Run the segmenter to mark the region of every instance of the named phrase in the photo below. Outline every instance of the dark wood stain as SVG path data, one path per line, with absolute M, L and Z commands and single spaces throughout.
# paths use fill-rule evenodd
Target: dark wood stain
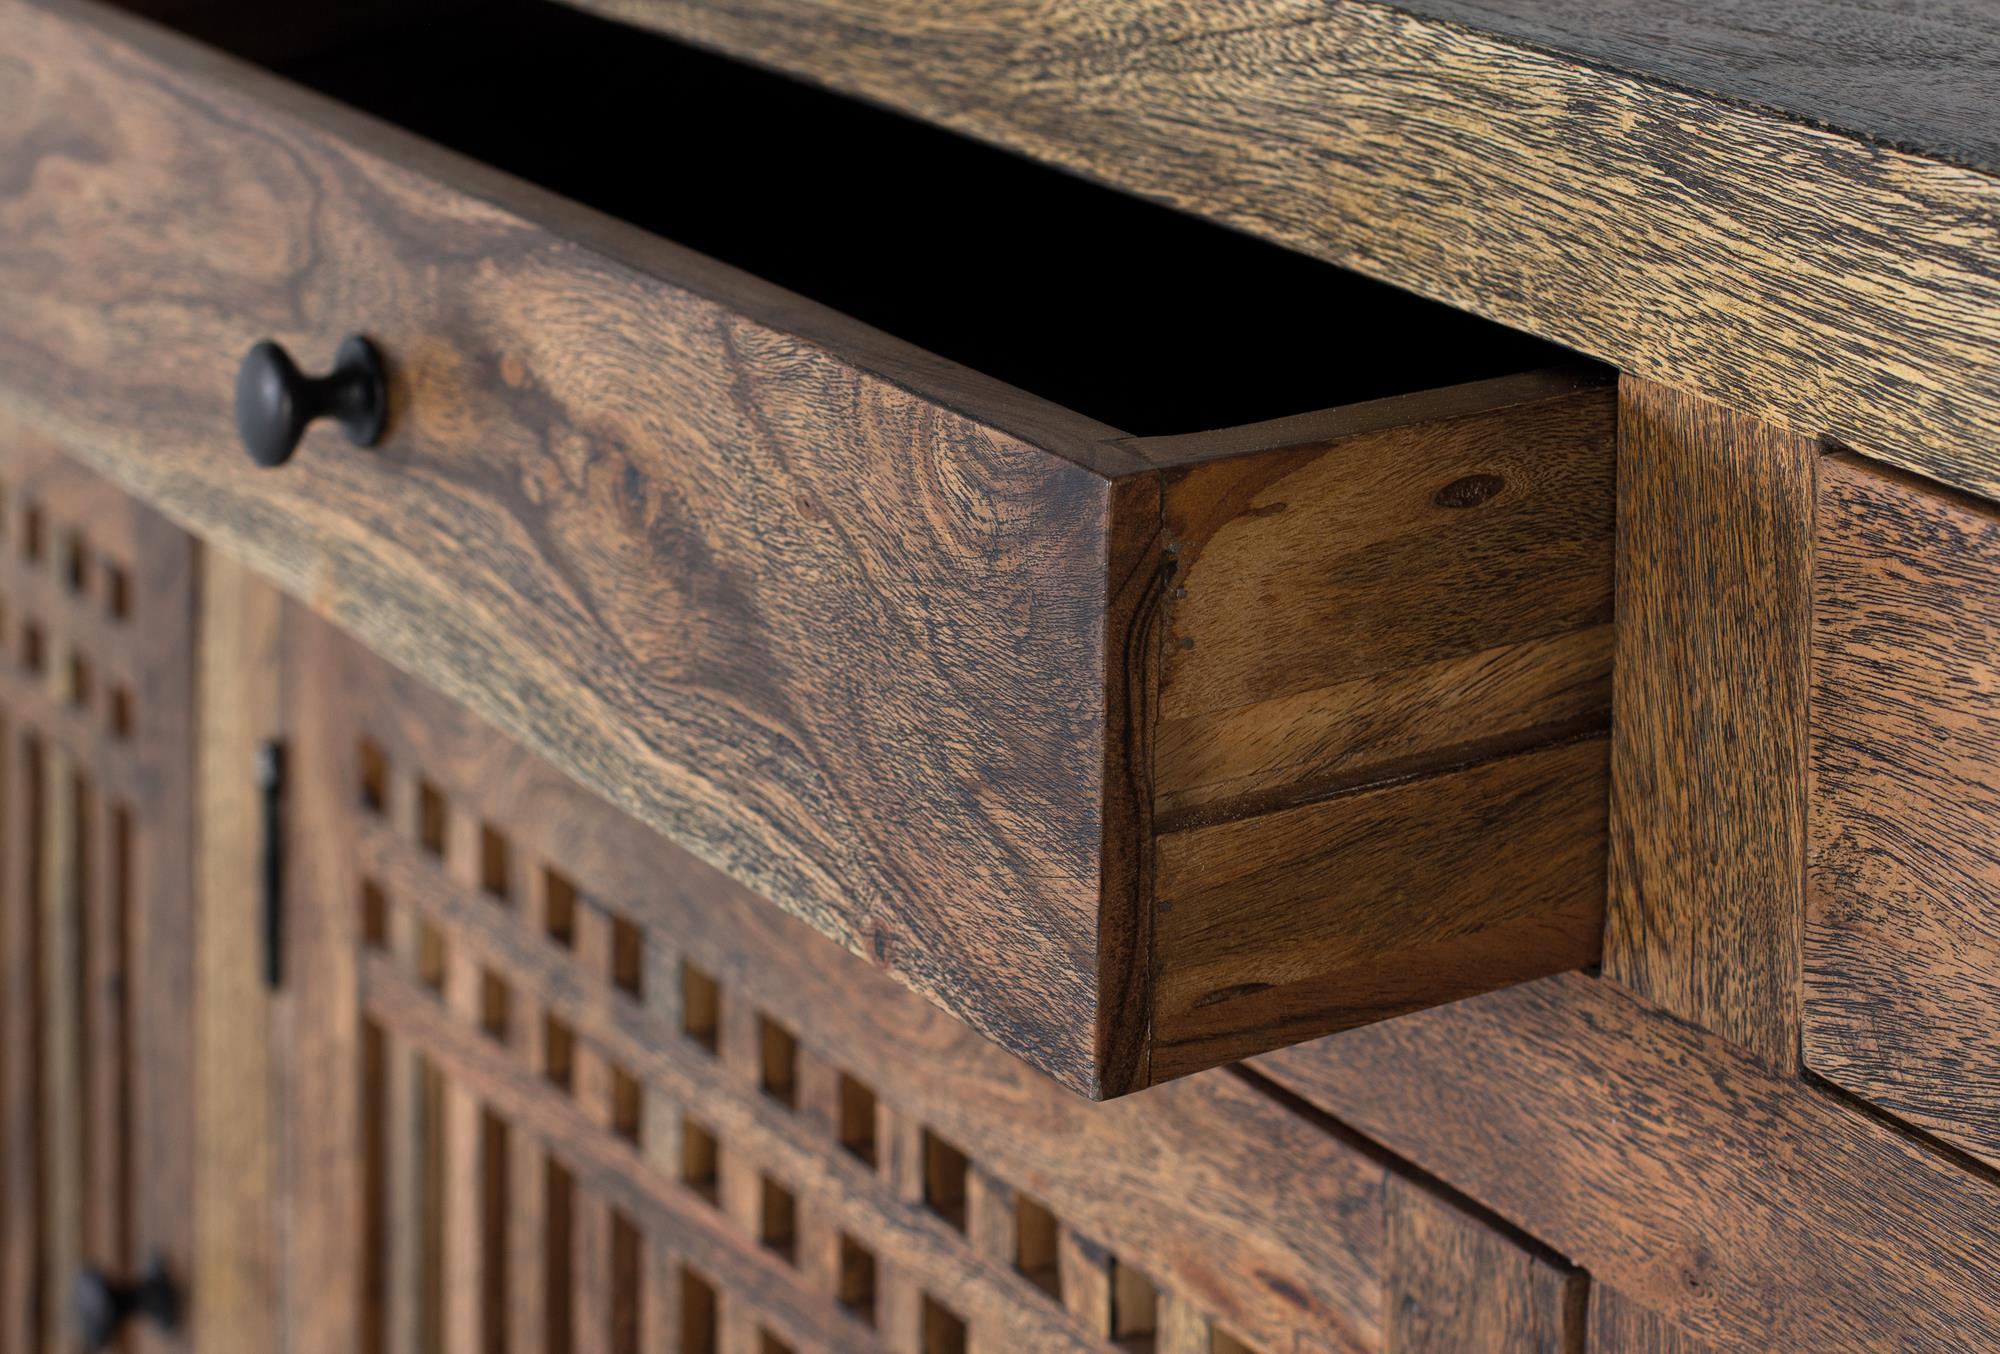
M 0 12 L 0 1348 L 52 1354 L 77 1261 L 128 1271 L 155 1246 L 193 1283 L 192 1329 L 130 1340 L 136 1354 L 693 1349 L 1258 1351 L 2000 1349 L 1999 647 L 2000 509 L 1905 472 L 2000 496 L 2000 296 L 1990 15 L 1970 8 L 1562 1 L 1173 5 L 1144 0 L 583 0 L 879 104 L 871 108 L 546 4 L 132 2 L 352 102 L 348 107 L 85 0 Z M 226 434 L 230 368 L 250 337 L 276 334 L 312 366 L 352 327 L 390 348 L 394 426 L 375 452 L 316 431 L 289 471 L 250 475 Z M 284 732 L 288 746 L 286 989 L 245 999 L 255 743 Z M 1543 346 L 1323 266 L 1327 258 L 1620 362 L 1621 387 Z M 1825 433 L 1884 457 L 1822 456 Z

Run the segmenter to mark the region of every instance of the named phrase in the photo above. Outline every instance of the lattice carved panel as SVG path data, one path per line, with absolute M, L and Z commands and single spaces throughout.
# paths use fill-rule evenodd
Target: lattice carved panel
M 363 1325 L 357 1344 L 370 1350 L 655 1351 L 1152 1349 L 1171 1354 L 1380 1348 L 1383 1167 L 1373 1157 L 1221 1071 L 1103 1106 L 1081 1101 L 532 760 L 440 698 L 316 624 L 307 634 L 312 721 L 300 772 L 332 780 L 314 834 L 358 953 Z
M 0 424 L 0 965 L 0 1349 L 68 1350 L 69 1285 L 83 1263 L 126 1276 L 154 1253 L 185 1258 L 189 1124 L 187 984 L 195 545 L 185 534 L 18 428 Z

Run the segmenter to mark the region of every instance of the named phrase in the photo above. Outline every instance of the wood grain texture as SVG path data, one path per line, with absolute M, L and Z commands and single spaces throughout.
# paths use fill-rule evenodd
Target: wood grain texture
M 325 703 L 311 706 L 300 774 L 322 786 L 299 830 L 352 881 L 371 880 L 393 914 L 438 933 L 447 952 L 506 983 L 513 1029 L 558 1019 L 583 1053 L 641 1083 L 644 1121 L 703 1127 L 722 1162 L 719 1194 L 685 1182 L 679 1158 L 633 1147 L 608 1131 L 580 1090 L 557 1090 L 512 1046 L 454 1015 L 397 954 L 377 948 L 362 956 L 368 1012 L 407 1050 L 419 1050 L 572 1172 L 580 1185 L 642 1223 L 651 1238 L 718 1281 L 732 1299 L 805 1347 L 873 1347 L 825 1312 L 840 1296 L 832 1266 L 809 1264 L 802 1229 L 788 1259 L 760 1241 L 758 1183 L 769 1177 L 794 1193 L 799 1216 L 847 1233 L 875 1256 L 880 1339 L 927 1294 L 961 1316 L 991 1348 L 1100 1348 L 1110 1328 L 1073 1321 L 1093 1309 L 1081 1270 L 1056 1299 L 993 1240 L 995 1199 L 1026 1194 L 1052 1216 L 1075 1263 L 1094 1255 L 1108 1285 L 1117 1259 L 1257 1349 L 1366 1351 L 1380 1347 L 1384 1162 L 1220 1070 L 1105 1105 L 1087 1103 L 631 821 L 472 717 L 323 625 L 311 622 L 292 659 Z M 503 832 L 523 877 L 559 872 L 583 905 L 637 927 L 645 956 L 636 991 L 611 982 L 581 951 L 551 941 L 532 891 L 511 902 L 466 886 L 459 867 L 415 846 L 405 825 L 410 788 L 423 781 L 440 789 L 449 821 L 477 821 Z M 712 978 L 722 1021 L 714 1052 L 684 1032 L 687 964 Z M 361 737 L 381 748 L 393 789 L 378 815 L 346 792 Z M 859 1085 L 876 1110 L 866 1152 L 831 1130 L 840 1075 Z M 963 1210 L 939 1200 L 926 1140 L 944 1141 L 968 1162 Z M 771 1091 L 760 1030 L 772 1023 L 796 1037 L 791 1099 Z M 335 1008 L 321 1028 L 361 1017 Z M 337 1079 L 353 1061 L 325 1058 Z
M 899 344 L 819 307 L 98 7 L 11 10 L 8 94 L 29 131 L 0 150 L 20 189 L 0 202 L 0 275 L 23 299 L 0 330 L 1 397 L 182 520 L 611 798 L 1081 1092 L 1113 1095 L 1147 1083 L 1154 945 L 1149 848 L 1156 812 L 1221 819 L 1588 732 L 1603 723 L 1609 583 L 1609 389 L 1587 372 L 1532 374 L 1200 436 L 1136 440 Z M 372 455 L 317 434 L 282 474 L 246 476 L 227 447 L 214 400 L 247 336 L 268 332 L 298 348 L 361 324 L 391 356 L 391 429 Z M 1602 817 L 1587 795 L 1564 800 L 1587 852 Z
M 2000 1167 L 2000 777 L 2000 561 L 2000 513 L 1846 456 L 1824 467 L 1819 499 L 1813 678 L 1812 765 L 1804 1049 L 1808 1067 L 1880 1107 Z
M 126 612 L 144 633 L 133 662 L 130 740 L 135 756 L 152 764 L 151 792 L 106 809 L 106 827 L 113 832 L 112 862 L 129 897 L 126 941 L 130 963 L 133 1156 L 132 1264 L 144 1256 L 159 1256 L 171 1275 L 193 1273 L 196 1109 L 194 1101 L 196 936 L 189 897 L 195 872 L 194 833 L 196 634 L 200 545 L 148 505 L 131 503 L 133 565 L 126 571 Z M 131 1339 L 137 1354 L 189 1354 L 190 1330 L 143 1329 Z
M 1268 0 L 1192 5 L 896 0 L 828 5 L 817 0 L 586 0 L 588 8 L 643 23 L 858 94 L 1536 333 L 1653 380 L 1691 390 L 1805 435 L 1821 435 L 1969 489 L 2000 493 L 2000 248 L 1989 225 L 2000 191 L 1993 176 L 1678 86 L 1673 79 L 1627 74 L 1525 41 L 1371 2 L 1327 7 Z M 1869 11 L 1869 22 L 1919 34 L 1922 24 Z M 1981 127 L 1989 100 L 1970 94 L 1957 104 Z M 1893 119 L 1861 131 L 1896 140 Z M 1799 34 L 1825 34 L 1828 25 L 1805 18 Z M 1870 84 L 1907 88 L 1878 68 Z
M 1499 758 L 1468 768 L 1360 790 L 1260 817 L 1161 835 L 1158 844 L 1152 1075 L 1155 1081 L 1333 1029 L 1344 1028 L 1596 961 L 1603 933 L 1605 840 L 1600 822 L 1608 785 L 1607 740 L 1595 738 Z
M 1157 827 L 1216 821 L 1435 765 L 1455 763 L 1605 723 L 1609 705 L 1615 399 L 1611 387 L 1555 373 L 1487 383 L 1393 404 L 1400 416 L 1354 432 L 1357 410 L 1332 413 L 1323 444 L 1299 418 L 1275 426 L 1273 447 L 1209 460 L 1168 472 L 1162 505 L 1173 574 L 1164 613 L 1153 794 Z
M 1392 1178 L 1387 1186 L 1388 1248 L 1385 1272 L 1385 1322 L 1388 1354 L 1445 1354 L 1449 1351 L 1489 1351 L 1493 1354 L 1580 1354 L 1584 1347 L 1588 1285 L 1584 1274 L 1403 1178 Z
M 1604 952 L 1605 972 L 1679 1014 L 1727 1035 L 1775 1066 L 1796 1065 L 1803 910 L 1806 716 L 1815 445 L 1652 383 L 1626 378 L 1619 435 L 1618 626 L 1612 753 L 1610 884 Z
M 390 1301 L 388 1264 L 410 1257 L 412 1236 L 386 1227 L 381 1204 L 387 1143 L 364 1135 L 364 1101 L 379 1107 L 392 1084 L 407 1085 L 409 1068 L 361 1024 L 357 955 L 362 882 L 351 854 L 305 828 L 347 809 L 364 778 L 354 748 L 333 749 L 320 740 L 323 725 L 301 716 L 339 699 L 338 673 L 314 658 L 297 606 L 285 601 L 278 617 L 279 670 L 276 676 L 288 762 L 285 830 L 286 912 L 283 959 L 288 982 L 271 1029 L 271 1113 L 279 1145 L 274 1212 L 283 1222 L 277 1240 L 279 1304 L 268 1316 L 285 1347 L 300 1354 L 343 1354 L 367 1348 L 386 1354 L 391 1341 L 363 1342 Z M 539 1292 L 531 1274 L 522 1272 L 517 1286 L 524 1293 Z
M 1616 1291 L 1593 1282 L 1589 1288 L 1588 1347 L 1594 1351 L 1616 1351 L 1620 1354 L 1711 1354 L 1712 1347 L 1685 1334 L 1652 1312 L 1631 1302 Z
M 272 998 L 265 988 L 259 910 L 264 824 L 256 771 L 259 741 L 276 737 L 281 726 L 280 594 L 220 551 L 201 556 L 197 683 L 198 768 L 195 1017 L 195 1262 L 200 1346 L 217 1354 L 266 1354 L 273 1344 L 272 1322 L 280 1303 L 276 1177 L 279 1142 L 273 1108 Z
M 1510 36 L 1522 42 L 1729 101 L 1757 105 L 1780 117 L 1880 144 L 1992 171 L 2000 168 L 2000 141 L 1986 112 L 2000 96 L 2000 28 L 1991 9 L 1975 0 L 1946 0 L 1914 8 L 1883 0 L 1855 0 L 1835 14 L 1790 0 L 1757 0 L 1722 7 L 1689 0 L 1675 2 L 1546 0 L 1404 0 L 1400 8 Z
M 1254 1065 L 1348 1125 L 1496 1211 L 1622 1295 L 1717 1349 L 1960 1350 L 2000 1343 L 2000 1195 L 1988 1177 L 1789 1075 L 1773 1073 L 1728 1041 L 1644 1004 L 1614 983 L 1566 974 L 1260 1057 Z
M 796 333 L 802 303 L 628 230 L 636 262 L 618 263 L 536 223 L 556 204 L 358 120 L 149 29 L 129 45 L 90 25 L 20 6 L 8 10 L 7 99 L 31 134 L 9 138 L 2 177 L 43 187 L 0 202 L 0 269 L 24 296 L 0 342 L 8 397 L 202 533 L 253 558 L 281 584 L 618 798 L 620 803 L 1081 1089 L 1098 1088 L 1097 977 L 1129 962 L 1098 939 L 1105 782 L 1109 479 L 854 365 L 878 340 L 856 335 L 837 354 Z M 248 477 L 228 445 L 217 402 L 247 337 L 271 332 L 308 359 L 328 335 L 362 324 L 394 356 L 391 435 L 374 456 L 315 434 L 292 473 Z M 164 363 L 154 323 L 104 327 L 92 317 L 130 304 L 180 335 Z M 741 286 L 725 305 L 698 293 Z

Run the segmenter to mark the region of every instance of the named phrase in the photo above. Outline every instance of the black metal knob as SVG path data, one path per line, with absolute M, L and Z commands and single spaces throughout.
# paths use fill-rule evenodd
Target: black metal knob
M 81 1268 L 72 1285 L 72 1311 L 78 1339 L 85 1349 L 95 1351 L 111 1348 L 124 1325 L 134 1317 L 149 1320 L 167 1332 L 177 1328 L 180 1315 L 180 1295 L 162 1260 L 156 1257 L 138 1281 L 116 1281 L 93 1267 Z
M 282 347 L 268 339 L 253 345 L 240 364 L 235 391 L 235 420 L 243 443 L 253 460 L 266 468 L 281 465 L 290 458 L 307 426 L 318 417 L 333 416 L 350 442 L 369 447 L 382 435 L 387 411 L 386 369 L 377 348 L 358 334 L 345 339 L 338 350 L 333 371 L 322 377 L 305 376 Z

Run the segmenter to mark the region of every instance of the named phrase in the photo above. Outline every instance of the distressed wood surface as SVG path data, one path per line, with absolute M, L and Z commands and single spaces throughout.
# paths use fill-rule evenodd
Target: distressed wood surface
M 2000 610 L 2000 513 L 1848 456 L 1827 462 L 1819 496 L 1813 675 L 1812 760 L 1804 1049 L 1807 1066 L 1857 1095 L 2000 1168 Z
M 1671 1010 L 1729 1036 L 1777 1067 L 1797 1065 L 1803 917 L 1807 670 L 1811 612 L 1812 496 L 1818 449 L 1811 443 L 1684 394 L 1630 378 L 1622 381 L 1619 444 L 1618 628 L 1612 739 L 1610 885 L 1604 951 L 1604 972 Z
M 1583 1348 L 1589 1283 L 1583 1273 L 1404 1178 L 1391 1178 L 1387 1188 L 1388 1242 L 1385 1282 L 1386 1349 L 1391 1354 L 1437 1354 L 1477 1350 L 1500 1354 L 1573 1354 Z
M 1564 343 L 1627 371 L 1694 392 L 1809 436 L 1821 435 L 1975 491 L 2000 492 L 2000 258 L 2000 183 L 1990 174 L 1820 128 L 1713 93 L 1690 92 L 1671 76 L 1679 46 L 1661 43 L 1662 78 L 1630 74 L 1546 48 L 1569 40 L 1503 36 L 1373 2 L 1327 6 L 1285 0 L 1198 4 L 935 0 L 748 0 L 722 7 L 688 0 L 583 0 L 589 8 L 680 35 L 883 103 Z M 1975 127 L 1990 122 L 1977 68 L 1961 105 Z M 1920 35 L 1924 21 L 1874 10 L 1869 22 Z M 1557 26 L 1517 17 L 1491 26 L 1533 34 Z M 1915 38 L 1928 70 L 1953 50 Z M 1808 36 L 1829 29 L 1811 15 L 1788 27 Z M 1894 119 L 1857 130 L 1895 141 Z M 1814 92 L 1855 82 L 1800 77 Z M 1877 68 L 1873 88 L 1911 86 Z M 1729 21 L 1695 16 L 1703 30 Z
M 2000 1343 L 2000 1194 L 1991 1178 L 1790 1075 L 1771 1072 L 1732 1043 L 1643 1003 L 1613 982 L 1565 974 L 1257 1058 L 1253 1065 L 1349 1126 L 1492 1209 L 1622 1295 L 1717 1349 L 1962 1350 Z
M 27 132 L 0 149 L 24 190 L 0 202 L 0 275 L 21 297 L 0 330 L 0 396 L 145 496 L 612 799 L 1075 1088 L 1103 1096 L 1147 1084 L 1155 965 L 1150 870 L 1156 798 L 1184 823 L 1272 811 L 1351 785 L 1517 751 L 1602 727 L 1608 651 L 1611 391 L 1588 370 L 1532 373 L 1197 436 L 1138 440 L 940 361 L 768 285 L 96 6 L 9 11 L 18 60 L 0 65 Z M 306 357 L 329 335 L 364 325 L 390 357 L 392 422 L 382 447 L 364 455 L 322 430 L 281 473 L 243 473 L 216 400 L 248 335 L 273 334 Z M 1575 960 L 1570 946 L 1528 964 L 1454 956 L 1433 1000 Z M 1495 835 L 1548 831 L 1544 799 L 1486 805 Z M 1572 793 L 1566 832 L 1590 851 L 1602 805 Z M 1243 765 L 1203 763 L 1228 744 L 1249 749 Z

